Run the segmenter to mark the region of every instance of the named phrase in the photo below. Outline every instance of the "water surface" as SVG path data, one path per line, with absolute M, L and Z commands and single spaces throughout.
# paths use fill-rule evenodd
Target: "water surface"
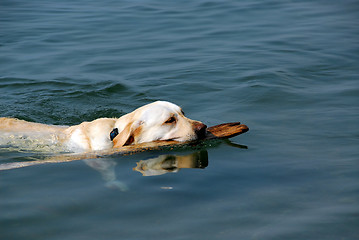
M 118 117 L 154 100 L 167 100 L 182 106 L 188 117 L 203 121 L 209 126 L 225 122 L 240 121 L 248 125 L 251 131 L 230 140 L 207 143 L 199 147 L 145 153 L 129 156 L 110 156 L 101 160 L 113 171 L 104 176 L 87 164 L 96 165 L 94 160 L 37 165 L 0 172 L 0 238 L 5 239 L 272 239 L 359 239 L 359 170 L 358 166 L 359 118 L 359 56 L 358 1 L 209 1 L 205 0 L 164 2 L 155 0 L 115 1 L 14 1 L 2 0 L 0 6 L 0 115 L 49 124 L 72 125 L 102 117 Z M 133 170 L 139 162 L 163 158 L 170 162 L 182 157 L 201 163 L 195 168 L 170 169 L 147 176 Z M 20 150 L 8 143 L 0 147 L 0 164 L 41 160 L 49 152 Z M 117 185 L 107 184 L 114 176 L 116 172 Z M 232 143 L 247 146 L 237 148 Z

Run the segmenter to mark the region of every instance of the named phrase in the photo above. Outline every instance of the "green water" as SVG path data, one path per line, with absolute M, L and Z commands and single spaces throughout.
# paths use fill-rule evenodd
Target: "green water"
M 1 0 L 0 8 L 0 115 L 49 124 L 72 125 L 102 117 L 118 117 L 152 101 L 165 100 L 179 104 L 190 118 L 203 121 L 209 126 L 225 122 L 240 121 L 250 126 L 249 132 L 226 141 L 212 142 L 196 147 L 143 153 L 129 156 L 110 155 L 98 163 L 94 160 L 36 165 L 0 172 L 0 239 L 275 239 L 359 239 L 359 150 L 359 83 L 359 54 L 358 1 L 352 1 L 158 1 L 154 0 L 116 1 L 15 1 Z M 36 161 L 44 158 L 48 151 L 25 151 L 9 144 L 0 145 L 0 164 Z M 133 170 L 139 163 L 156 166 L 158 159 L 166 159 L 167 171 L 155 171 L 151 177 Z M 169 164 L 182 156 L 193 160 L 198 168 L 175 169 Z M 100 164 L 110 170 L 102 173 L 90 167 Z

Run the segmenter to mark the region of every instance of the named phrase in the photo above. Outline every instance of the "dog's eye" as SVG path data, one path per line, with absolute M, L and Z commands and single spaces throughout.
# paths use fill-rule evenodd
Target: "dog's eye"
M 175 123 L 176 122 L 176 118 L 175 117 L 171 117 L 164 123 L 168 124 Z

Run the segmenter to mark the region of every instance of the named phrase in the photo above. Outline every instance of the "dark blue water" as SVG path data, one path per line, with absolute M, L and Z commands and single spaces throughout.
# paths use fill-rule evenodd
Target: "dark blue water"
M 203 121 L 209 126 L 225 122 L 240 121 L 250 126 L 249 132 L 227 141 L 211 142 L 198 147 L 145 153 L 129 156 L 114 155 L 101 159 L 110 171 L 103 176 L 87 164 L 97 165 L 95 160 L 45 164 L 0 171 L 0 239 L 275 239 L 359 239 L 359 27 L 359 1 L 210 1 L 206 0 L 178 1 L 135 0 L 131 1 L 48 1 L 0 0 L 0 115 L 49 124 L 72 125 L 102 117 L 118 117 L 154 100 L 167 100 L 182 106 L 188 117 Z M 0 164 L 43 160 L 49 153 L 49 149 L 25 150 L 8 143 L 0 147 Z M 144 176 L 133 168 L 142 161 L 181 159 L 195 160 L 197 168 L 169 168 L 165 171 L 154 171 L 154 176 Z

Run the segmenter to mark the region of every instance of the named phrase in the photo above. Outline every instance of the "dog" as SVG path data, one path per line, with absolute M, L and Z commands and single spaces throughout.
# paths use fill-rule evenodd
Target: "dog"
M 48 143 L 64 145 L 69 151 L 76 152 L 80 152 L 104 150 L 135 144 L 160 140 L 173 140 L 181 142 L 200 139 L 205 136 L 207 126 L 201 122 L 187 118 L 180 107 L 172 103 L 165 101 L 157 101 L 141 107 L 119 118 L 101 118 L 88 122 L 84 122 L 78 125 L 72 126 L 60 126 L 29 122 L 13 118 L 0 118 L 0 132 L 30 137 L 47 139 Z
M 51 153 L 100 151 L 130 145 L 161 140 L 173 140 L 181 142 L 200 139 L 205 137 L 207 126 L 201 122 L 187 118 L 180 107 L 172 103 L 164 101 L 157 101 L 141 107 L 119 118 L 101 118 L 88 122 L 84 122 L 78 125 L 72 126 L 60 126 L 35 123 L 17 119 L 4 117 L 0 118 L 0 145 L 13 146 L 23 150 L 47 152 Z M 84 159 L 87 165 L 100 172 L 108 187 L 125 191 L 128 189 L 127 185 L 121 181 L 117 180 L 115 170 L 116 162 L 111 159 Z M 141 162 L 136 169 L 145 169 L 146 175 L 150 172 L 147 165 L 152 165 L 147 162 Z M 19 167 L 16 163 L 10 163 L 11 167 L 6 165 L 4 169 L 10 169 Z M 180 168 L 183 164 L 177 164 L 176 167 Z M 30 167 L 33 162 L 29 162 Z

